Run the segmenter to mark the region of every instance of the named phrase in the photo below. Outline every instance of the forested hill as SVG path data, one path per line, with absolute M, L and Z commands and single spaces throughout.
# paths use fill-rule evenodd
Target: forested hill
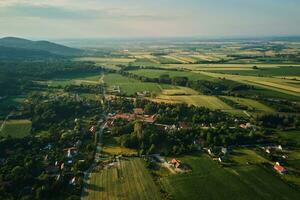
M 0 46 L 0 59 L 13 59 L 11 60 L 20 59 L 36 59 L 55 58 L 60 58 L 61 56 L 54 54 L 51 53 L 47 51 L 39 50 L 28 49 L 11 47 Z
M 18 50 L 19 52 L 22 50 L 29 50 L 34 51 L 35 49 L 34 55 L 39 54 L 41 54 L 41 52 L 47 52 L 50 54 L 54 54 L 60 56 L 75 56 L 79 55 L 83 53 L 83 51 L 79 49 L 72 48 L 58 44 L 47 41 L 33 41 L 25 39 L 13 37 L 7 37 L 0 39 L 0 46 L 2 50 L 2 54 L 4 55 L 4 50 L 12 51 L 13 49 L 6 49 L 2 47 L 16 48 L 14 50 Z M 40 51 L 39 53 L 37 52 Z

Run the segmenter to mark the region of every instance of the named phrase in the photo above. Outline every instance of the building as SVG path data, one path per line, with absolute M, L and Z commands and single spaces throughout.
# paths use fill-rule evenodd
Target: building
M 93 126 L 89 129 L 90 132 L 95 133 L 96 132 L 96 128 L 97 127 Z
M 170 163 L 176 168 L 179 168 L 181 163 L 182 162 L 178 160 L 174 158 L 173 158 Z
M 144 110 L 141 108 L 134 108 L 133 111 L 135 115 L 143 115 L 144 114 Z
M 274 168 L 274 171 L 275 169 L 278 173 L 283 174 L 287 171 L 286 170 L 282 165 L 281 167 L 280 163 L 276 162 L 273 168 Z
M 179 128 L 182 129 L 188 129 L 189 127 L 187 123 L 185 122 L 179 122 Z
M 222 146 L 221 152 L 225 155 L 226 155 L 228 151 L 227 148 L 223 147 Z

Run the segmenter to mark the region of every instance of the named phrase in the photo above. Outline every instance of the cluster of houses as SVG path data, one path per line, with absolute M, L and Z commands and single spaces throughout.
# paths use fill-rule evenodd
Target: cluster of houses
M 216 148 L 213 148 L 215 149 L 209 148 L 203 148 L 204 151 L 207 151 L 208 155 L 212 157 L 215 160 L 219 161 L 221 163 L 227 160 L 228 158 L 228 152 L 229 152 L 228 148 L 224 147 L 220 147 Z
M 280 145 L 276 146 L 272 146 L 262 147 L 262 148 L 265 152 L 268 155 L 277 158 L 276 160 L 283 160 L 287 158 L 287 156 L 283 154 L 283 147 Z M 281 175 L 284 174 L 287 172 L 286 168 L 281 165 L 279 161 L 278 161 L 274 163 L 273 169 Z
M 114 120 L 121 119 L 128 121 L 139 121 L 149 123 L 154 123 L 156 119 L 156 115 L 146 115 L 144 114 L 144 110 L 141 108 L 134 108 L 132 112 L 133 113 L 122 113 L 114 114 L 110 113 L 108 114 L 108 118 L 106 124 L 106 128 L 112 128 L 114 125 Z

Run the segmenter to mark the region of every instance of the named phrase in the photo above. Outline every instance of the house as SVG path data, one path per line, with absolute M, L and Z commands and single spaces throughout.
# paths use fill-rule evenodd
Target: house
M 278 172 L 278 173 L 283 174 L 287 171 L 286 170 L 282 165 L 281 167 L 280 163 L 276 162 L 273 168 Z
M 278 145 L 277 149 L 281 151 L 283 151 L 283 149 L 281 145 Z
M 69 148 L 63 150 L 67 152 L 67 156 L 68 158 L 72 158 L 73 156 L 77 155 L 77 148 L 76 147 L 73 147 Z
M 93 126 L 88 130 L 92 133 L 95 133 L 96 132 L 96 128 L 97 127 Z
M 182 129 L 188 129 L 189 127 L 187 123 L 185 122 L 179 122 L 179 128 Z
M 140 122 L 141 121 L 148 123 L 154 123 L 156 119 L 156 115 L 150 115 L 152 116 L 146 115 L 144 115 L 144 116 L 140 118 Z
M 133 111 L 135 115 L 140 115 L 144 114 L 144 110 L 141 108 L 134 108 Z
M 173 158 L 170 163 L 176 168 L 179 168 L 181 163 L 182 162 L 178 160 L 174 158 Z
M 223 147 L 222 146 L 221 151 L 224 155 L 226 155 L 228 151 L 227 148 Z
M 76 177 L 73 177 L 69 182 L 69 184 L 74 185 L 75 185 Z
M 129 121 L 133 119 L 131 115 L 129 114 L 123 113 L 119 113 L 121 114 L 117 114 L 112 118 L 116 119 L 120 119 L 127 120 Z
M 213 155 L 213 153 L 211 149 L 208 149 L 207 151 L 209 155 Z
M 245 124 L 240 124 L 239 127 L 243 129 L 247 129 L 252 127 L 251 123 L 247 123 Z

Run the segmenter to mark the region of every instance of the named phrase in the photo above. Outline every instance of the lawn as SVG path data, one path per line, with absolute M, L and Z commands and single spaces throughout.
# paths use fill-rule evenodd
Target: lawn
M 22 138 L 30 134 L 31 130 L 31 121 L 27 120 L 9 120 L 3 123 L 2 121 L 0 124 L 0 135 L 5 137 L 10 136 L 16 138 Z
M 184 103 L 201 107 L 206 107 L 212 109 L 230 110 L 234 110 L 230 106 L 225 103 L 218 98 L 214 96 L 198 95 L 172 95 L 165 95 L 161 94 L 163 95 L 158 95 L 156 98 L 152 99 L 152 100 L 156 102 L 175 103 Z
M 142 82 L 138 80 L 126 77 L 119 74 L 115 74 L 111 73 L 112 74 L 106 74 L 104 78 L 104 82 L 108 85 L 109 88 L 111 88 L 115 86 L 119 86 L 122 94 L 123 93 L 128 95 L 132 95 L 138 92 L 149 91 L 147 92 L 154 93 L 160 93 L 162 88 L 161 85 L 156 83 Z M 163 88 L 173 88 L 173 86 L 163 85 Z
M 115 166 L 108 169 L 104 169 L 97 172 L 93 172 L 91 175 L 84 199 L 87 200 L 103 199 L 110 200 L 122 200 L 126 199 L 131 200 L 162 200 L 159 189 L 155 184 L 151 176 L 145 167 L 144 161 L 139 158 L 130 158 L 128 159 L 120 159 L 120 162 L 115 164 Z
M 245 106 L 251 110 L 256 111 L 270 112 L 269 113 L 275 112 L 275 110 L 255 100 L 244 98 L 236 97 L 226 96 L 222 96 L 225 98 L 233 101 L 238 104 Z
M 291 187 L 284 182 L 270 171 L 258 166 L 239 167 L 227 169 L 221 167 L 210 158 L 205 155 L 201 156 L 186 156 L 179 158 L 182 162 L 187 164 L 192 168 L 192 172 L 187 174 L 179 174 L 161 178 L 162 184 L 175 200 L 187 200 L 185 199 L 193 200 L 204 199 L 208 200 L 221 199 L 245 200 L 260 199 L 298 199 L 300 192 Z

